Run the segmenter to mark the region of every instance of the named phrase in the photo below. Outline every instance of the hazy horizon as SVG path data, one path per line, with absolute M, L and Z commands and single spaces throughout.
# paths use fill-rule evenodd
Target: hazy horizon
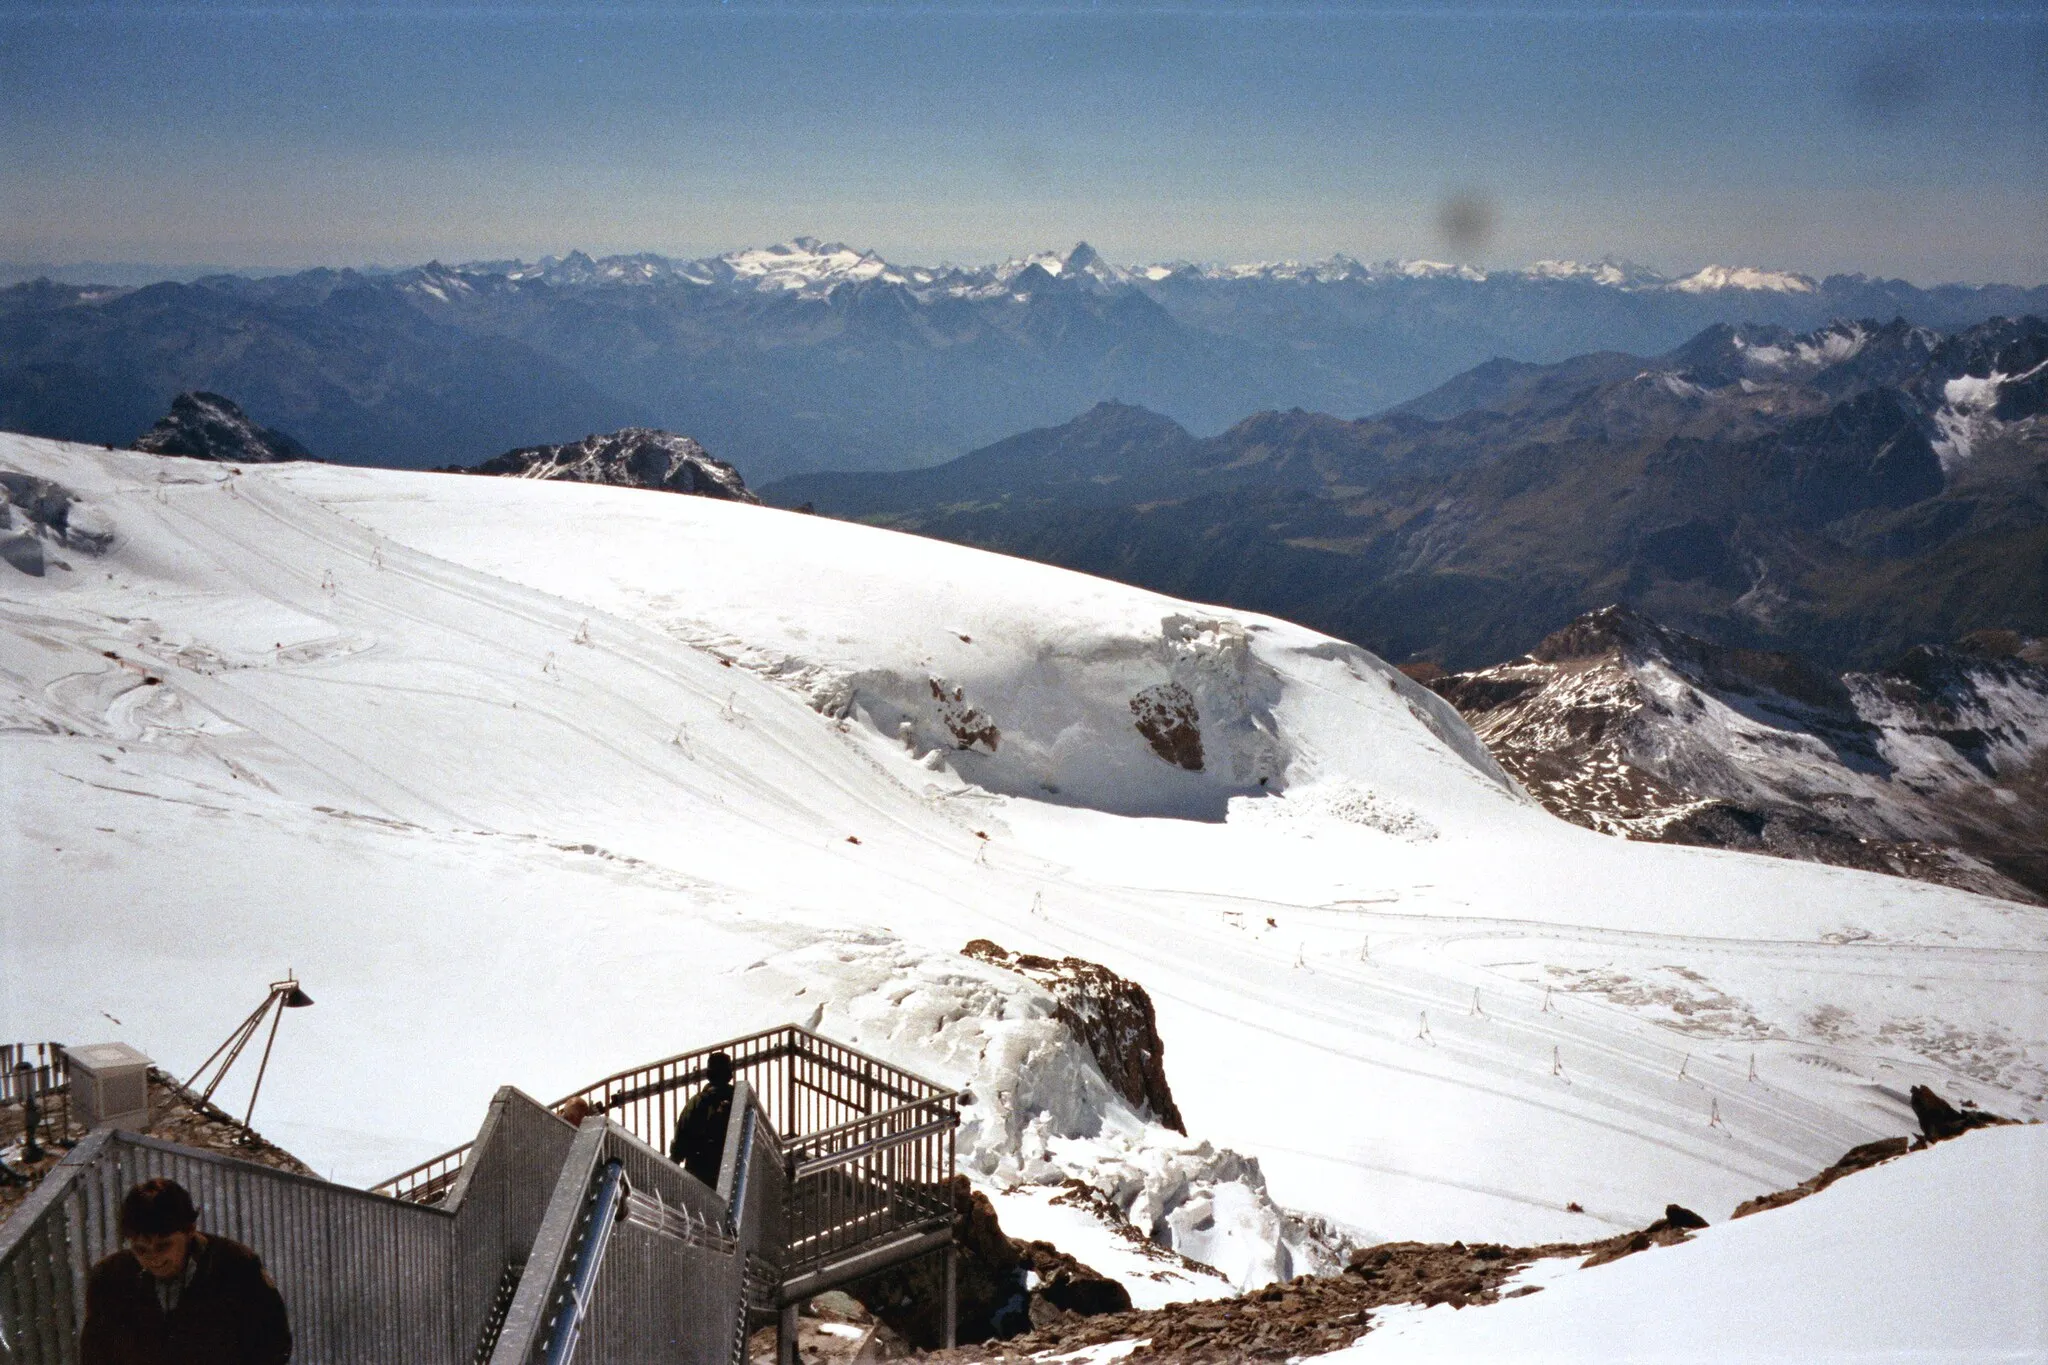
M 169 261 L 0 261 L 0 286 L 46 277 L 58 284 L 136 287 L 160 282 L 187 283 L 218 274 L 263 279 L 321 269 L 352 270 L 371 275 L 396 274 L 438 261 L 456 267 L 515 260 L 528 265 L 578 252 L 599 260 L 616 256 L 654 255 L 677 261 L 695 260 L 790 243 L 801 236 L 876 254 L 895 266 L 907 268 L 982 267 L 1050 252 L 1064 257 L 1075 245 L 1095 243 L 1084 237 L 1065 244 L 1025 247 L 982 256 L 886 251 L 823 234 L 806 232 L 700 251 L 661 251 L 643 247 L 596 250 L 577 245 L 495 255 L 446 254 L 405 261 L 306 260 L 280 264 L 234 264 Z M 1617 251 L 1567 258 L 1588 265 L 1609 261 L 1644 268 L 1673 280 L 1710 266 L 1743 267 L 1805 275 L 1818 281 L 1834 273 L 1901 279 L 1918 288 L 2011 286 L 2031 289 L 2048 283 L 2048 277 L 1971 279 L 1892 276 L 1869 270 L 1820 271 L 1763 260 L 1705 260 L 1680 263 L 1645 261 Z M 1490 273 L 1520 270 L 1538 264 L 1538 259 L 1473 260 L 1442 253 L 1427 258 L 1337 250 L 1287 255 L 1200 257 L 1182 253 L 1129 257 L 1100 253 L 1113 264 L 1122 267 L 1185 263 L 1200 266 L 1323 262 L 1342 255 L 1370 266 L 1392 261 L 1429 260 L 1472 265 Z
M 1113 261 L 1430 258 L 1509 268 L 1541 259 L 1623 257 L 1675 275 L 1708 263 L 1948 282 L 2048 280 L 2048 14 L 2018 4 L 1636 8 L 1612 5 L 741 4 L 665 8 L 528 5 L 0 5 L 0 103 L 10 134 L 0 158 L 0 261 L 184 266 L 217 260 L 243 270 L 648 251 L 685 258 L 815 234 L 916 264 L 985 262 L 1088 240 Z

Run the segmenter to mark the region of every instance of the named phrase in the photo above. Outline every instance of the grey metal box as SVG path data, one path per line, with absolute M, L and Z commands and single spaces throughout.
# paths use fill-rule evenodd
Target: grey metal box
M 124 1043 L 114 1042 L 66 1048 L 72 1104 L 78 1120 L 88 1129 L 112 1127 L 146 1132 L 151 1122 L 148 1084 L 149 1058 Z

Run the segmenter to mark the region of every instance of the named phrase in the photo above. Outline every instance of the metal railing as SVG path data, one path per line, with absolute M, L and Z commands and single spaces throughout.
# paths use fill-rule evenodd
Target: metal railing
M 12 1365 L 76 1365 L 86 1277 L 93 1263 L 119 1248 L 118 1209 L 129 1187 L 160 1175 L 184 1185 L 200 1208 L 200 1229 L 255 1247 L 285 1300 L 295 1340 L 294 1360 L 301 1363 L 399 1361 L 467 1365 L 508 1267 L 523 1265 L 574 1132 L 535 1102 L 507 1087 L 494 1101 L 461 1184 L 433 1207 L 407 1203 L 305 1176 L 114 1130 L 97 1130 L 71 1151 L 0 1230 L 0 1360 Z
M 707 1061 L 713 1052 L 725 1052 L 751 1088 L 771 1143 L 780 1132 L 786 1194 L 782 1244 L 774 1258 L 777 1274 L 818 1285 L 817 1272 L 881 1242 L 952 1226 L 958 1093 L 797 1025 L 789 1025 L 710 1045 L 610 1076 L 556 1101 L 557 1112 L 579 1099 L 651 1147 L 664 1148 L 685 1105 L 708 1081 Z M 376 1187 L 409 1202 L 431 1202 L 458 1180 L 469 1149 L 458 1147 Z
M 596 1116 L 586 1120 L 553 1188 L 548 1211 L 489 1365 L 610 1365 L 614 1362 L 731 1362 L 735 1341 L 744 1342 L 747 1319 L 739 1230 L 727 1219 L 727 1202 L 691 1175 L 614 1123 Z M 749 1109 L 746 1085 L 741 1083 L 735 1109 Z
M 202 1230 L 256 1246 L 288 1305 L 297 1362 L 452 1360 L 446 1272 L 452 1254 L 452 1216 L 305 1177 L 111 1130 L 100 1130 L 74 1149 L 0 1232 L 0 1332 L 16 1365 L 75 1365 L 88 1268 L 119 1247 L 118 1212 L 126 1191 L 141 1180 L 163 1175 L 185 1186 L 201 1209 Z
M 201 1230 L 251 1244 L 284 1293 L 301 1365 L 399 1361 L 451 1365 L 743 1360 L 750 1321 L 780 1315 L 787 1328 L 797 1299 L 951 1240 L 956 1093 L 799 1027 L 784 1027 L 684 1054 L 604 1080 L 548 1108 L 507 1087 L 496 1095 L 476 1140 L 369 1192 L 123 1132 L 97 1131 L 64 1158 L 0 1232 L 0 1361 L 7 1365 L 75 1365 L 88 1269 L 119 1246 L 119 1202 L 136 1182 L 161 1174 L 184 1184 L 201 1208 Z M 716 1190 L 670 1161 L 660 1149 L 683 1105 L 706 1083 L 705 1059 L 724 1050 L 739 1070 Z M 553 1111 L 579 1098 L 596 1110 L 574 1130 Z M 777 1127 L 806 1124 L 786 1143 Z
M 934 1101 L 956 1104 L 957 1093 L 801 1026 L 787 1025 L 689 1051 L 609 1076 L 561 1098 L 549 1107 L 558 1112 L 580 1099 L 650 1145 L 665 1150 L 683 1107 L 709 1081 L 705 1065 L 712 1052 L 725 1052 L 733 1059 L 736 1073 L 750 1080 L 769 1124 L 790 1143 L 894 1108 Z M 428 1202 L 455 1179 L 470 1147 L 465 1145 L 430 1159 L 374 1187 L 376 1191 L 412 1202 Z
M 69 1089 L 69 1060 L 61 1044 L 51 1042 L 33 1043 L 0 1044 L 0 1105 L 18 1104 L 31 1095 L 39 1099 Z M 29 1065 L 27 1070 L 19 1069 L 24 1061 Z

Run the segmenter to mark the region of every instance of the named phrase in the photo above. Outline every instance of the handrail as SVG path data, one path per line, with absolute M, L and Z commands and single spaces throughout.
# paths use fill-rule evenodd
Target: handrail
M 566 1289 L 567 1301 L 545 1357 L 547 1365 L 567 1365 L 575 1350 L 590 1303 L 597 1276 L 620 1211 L 619 1206 L 624 1186 L 622 1162 L 614 1157 L 603 1166 L 589 1219 Z
M 798 1179 L 848 1164 L 869 1153 L 910 1142 L 922 1137 L 958 1128 L 959 1120 L 956 1113 L 909 1129 L 890 1133 L 861 1144 L 797 1163 L 792 1174 Z
M 552 1193 L 523 1274 L 489 1360 L 489 1365 L 527 1365 L 547 1324 L 547 1314 L 555 1296 L 593 1173 L 599 1168 L 605 1136 L 605 1120 L 589 1118 L 578 1131 Z
M 619 1071 L 570 1093 L 547 1107 L 557 1111 L 578 1098 L 592 1102 L 595 1109 L 609 1110 L 674 1091 L 702 1078 L 696 1071 L 664 1076 L 613 1091 L 612 1086 L 721 1051 L 734 1055 L 735 1071 L 743 1072 L 783 1059 L 800 1059 L 901 1103 L 804 1134 L 791 1132 L 786 1117 L 781 1135 L 789 1148 L 814 1147 L 865 1122 L 909 1109 L 957 1100 L 959 1093 L 801 1025 L 790 1024 L 751 1033 Z M 375 1192 L 410 1202 L 430 1202 L 456 1180 L 473 1143 L 465 1143 L 420 1163 L 372 1187 Z M 777 1038 L 784 1040 L 773 1047 L 747 1053 L 749 1045 Z M 832 1052 L 860 1060 L 865 1070 L 847 1065 Z M 807 1082 L 793 1081 L 821 1094 L 825 1093 Z

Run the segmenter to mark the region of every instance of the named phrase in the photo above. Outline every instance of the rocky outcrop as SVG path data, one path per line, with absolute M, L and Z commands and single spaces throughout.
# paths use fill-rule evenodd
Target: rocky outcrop
M 2012 1124 L 2017 1121 L 1968 1106 L 1958 1109 L 1926 1085 L 1915 1085 L 1908 1097 L 1922 1131 L 1918 1138 L 1894 1137 L 1855 1146 L 1834 1164 L 1796 1186 L 1753 1198 L 1738 1205 L 1731 1216 L 1737 1218 L 1790 1204 L 1828 1187 L 1839 1179 L 1977 1128 Z
M 1915 1146 L 1923 1147 L 1958 1136 L 1975 1128 L 2009 1125 L 2018 1121 L 1966 1105 L 1959 1109 L 1926 1085 L 1916 1085 L 1910 1090 L 1909 1099 L 1923 1133 Z
M 1179 682 L 1169 682 L 1143 690 L 1132 697 L 1129 703 L 1135 726 L 1162 760 L 1189 771 L 1202 772 L 1205 758 L 1198 711 L 1193 696 Z
M 1137 1111 L 1184 1135 L 1185 1123 L 1172 1097 L 1163 1064 L 1164 1045 L 1158 1032 L 1154 1008 L 1144 988 L 1099 964 L 1072 957 L 1057 959 L 1011 952 L 987 939 L 973 940 L 962 949 L 963 955 L 1018 973 L 1045 989 L 1058 1003 L 1058 1018 L 1089 1048 L 1105 1078 Z
M 229 399 L 213 392 L 195 391 L 178 394 L 167 415 L 134 442 L 134 449 L 151 453 L 234 463 L 269 463 L 313 459 L 312 454 L 294 438 L 281 431 L 260 426 Z
M 1589 614 L 1547 637 L 1529 656 L 1494 667 L 1428 679 L 1426 684 L 1458 708 L 1502 765 L 1553 813 L 1579 824 L 1628 837 L 1742 850 L 1890 873 L 2019 900 L 2048 900 L 2048 869 L 2035 852 L 2048 841 L 2048 669 L 2039 660 L 2043 644 L 2007 631 L 1980 632 L 1949 648 L 1917 647 L 1879 671 L 1837 674 L 1787 653 L 1725 647 L 1663 626 L 1618 605 Z
M 1582 1264 L 1582 1268 L 1591 1268 L 1658 1246 L 1670 1246 L 1689 1239 L 1691 1232 L 1708 1226 L 1707 1221 L 1696 1213 L 1680 1205 L 1668 1204 L 1663 1217 L 1636 1232 L 1619 1237 L 1599 1245 Z
M 1730 1217 L 1737 1218 L 1788 1205 L 1826 1188 L 1843 1177 L 1907 1154 L 1911 1141 L 1905 1137 L 1894 1137 L 1863 1144 L 1851 1149 L 1837 1162 L 1799 1185 L 1756 1197 L 1738 1205 Z
M 573 481 L 681 493 L 749 503 L 759 503 L 732 465 L 711 456 L 692 438 L 657 429 L 630 427 L 605 435 L 589 435 L 579 442 L 516 449 L 469 468 L 452 471 L 496 476 Z

